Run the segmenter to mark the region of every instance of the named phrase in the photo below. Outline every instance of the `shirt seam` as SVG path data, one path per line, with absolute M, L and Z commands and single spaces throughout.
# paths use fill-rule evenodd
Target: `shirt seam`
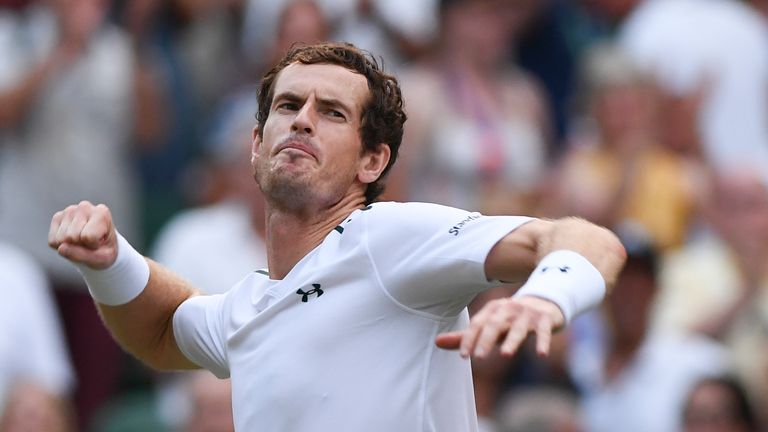
M 444 323 L 454 321 L 460 314 L 453 316 L 444 317 L 415 309 L 406 305 L 394 298 L 385 285 L 380 275 L 378 268 L 370 250 L 368 238 L 368 218 L 365 214 L 364 221 L 363 242 L 363 246 L 373 269 L 373 273 L 378 285 L 378 287 L 387 298 L 395 305 L 401 309 L 409 313 L 438 322 Z

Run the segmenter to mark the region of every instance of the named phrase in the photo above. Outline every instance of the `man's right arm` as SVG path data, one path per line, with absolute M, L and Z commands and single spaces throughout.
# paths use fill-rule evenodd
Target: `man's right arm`
M 104 321 L 117 341 L 129 352 L 152 367 L 159 369 L 194 369 L 199 367 L 187 359 L 179 349 L 174 336 L 172 318 L 180 304 L 199 292 L 182 279 L 159 265 L 140 256 L 127 242 L 121 241 L 114 227 L 109 209 L 104 204 L 95 206 L 86 200 L 76 205 L 71 206 L 53 215 L 48 238 L 49 245 L 61 255 L 75 264 L 84 275 Z

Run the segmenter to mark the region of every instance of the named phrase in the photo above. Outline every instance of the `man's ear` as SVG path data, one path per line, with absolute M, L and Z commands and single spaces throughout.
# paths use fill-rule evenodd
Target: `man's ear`
M 255 160 L 255 157 L 260 147 L 261 143 L 261 138 L 259 134 L 259 127 L 255 126 L 253 130 L 252 137 L 252 146 L 251 163 L 253 164 Z
M 362 155 L 358 172 L 358 179 L 363 183 L 367 184 L 372 183 L 378 180 L 390 160 L 391 152 L 390 147 L 383 143 L 379 143 L 376 150 L 366 150 Z

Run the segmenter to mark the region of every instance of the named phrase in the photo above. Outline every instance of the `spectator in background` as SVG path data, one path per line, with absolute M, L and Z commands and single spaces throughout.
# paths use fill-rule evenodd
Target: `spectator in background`
M 337 40 L 347 41 L 382 56 L 388 64 L 398 67 L 409 60 L 413 60 L 421 56 L 433 41 L 436 33 L 435 6 L 439 0 L 346 0 L 347 6 L 341 10 L 336 20 L 337 26 L 334 36 Z M 326 4 L 343 2 L 325 0 Z
M 751 5 L 756 8 L 756 10 L 760 12 L 764 17 L 768 17 L 768 0 L 750 0 Z
M 238 47 L 242 17 L 240 0 L 176 0 L 163 2 L 152 0 L 123 0 L 117 14 L 130 32 L 149 81 L 155 84 L 154 99 L 143 102 L 140 112 L 155 125 L 137 136 L 137 144 L 141 151 L 138 165 L 141 176 L 143 199 L 143 221 L 146 244 L 151 244 L 160 228 L 173 214 L 190 205 L 183 193 L 183 180 L 186 166 L 199 155 L 206 126 L 222 99 L 250 78 Z M 263 56 L 263 53 L 251 53 L 250 56 Z
M 586 431 L 605 432 L 620 430 L 626 432 L 671 432 L 680 430 L 680 417 L 687 392 L 701 378 L 727 372 L 726 352 L 720 346 L 700 337 L 683 333 L 649 331 L 650 313 L 657 287 L 657 254 L 643 242 L 624 238 L 628 259 L 612 294 L 605 303 L 603 324 L 605 333 L 601 342 L 595 343 L 584 337 L 573 339 L 573 355 L 571 361 L 571 373 L 582 393 L 582 406 Z M 578 332 L 576 326 L 583 325 L 575 321 L 571 332 Z
M 535 195 L 535 189 L 543 171 L 548 147 L 549 128 L 546 104 L 537 87 L 525 74 L 506 62 L 508 47 L 517 25 L 508 9 L 508 2 L 496 0 L 444 0 L 439 2 L 439 45 L 432 58 L 401 75 L 409 118 L 404 140 L 405 162 L 394 175 L 390 184 L 391 196 L 477 209 L 486 214 L 530 213 Z
M 696 126 L 706 161 L 719 171 L 735 169 L 745 163 L 756 164 L 768 179 L 768 32 L 764 19 L 742 0 L 643 0 L 629 15 L 622 27 L 620 42 L 641 66 L 653 71 L 670 99 L 685 98 L 698 92 L 702 92 L 702 105 L 696 114 Z
M 57 314 L 45 275 L 42 270 L 30 257 L 10 245 L 0 242 L 0 289 L 4 295 L 0 305 L 0 326 L 2 333 L 0 340 L 0 430 L 7 432 L 41 431 L 50 432 L 74 432 L 69 404 L 75 381 Z
M 758 420 L 751 406 L 744 389 L 737 380 L 729 377 L 714 377 L 701 380 L 693 388 L 688 396 L 683 413 L 683 432 L 758 432 L 765 429 L 760 428 Z
M 315 0 L 293 0 L 284 7 L 278 17 L 277 26 L 272 45 L 265 51 L 267 60 L 266 67 L 263 72 L 269 69 L 281 59 L 295 43 L 315 43 L 324 41 L 329 39 L 331 32 L 330 24 L 323 10 Z
M 581 426 L 581 421 L 576 397 L 565 389 L 543 386 L 532 388 L 526 388 L 515 391 L 501 401 L 498 413 L 499 425 L 498 432 L 573 432 L 586 431 Z
M 220 380 L 207 371 L 195 371 L 189 373 L 190 377 L 186 381 L 186 393 L 190 403 L 190 415 L 185 423 L 183 432 L 234 432 L 234 427 L 232 414 L 231 385 L 229 380 Z
M 571 99 L 576 86 L 575 76 L 577 59 L 580 53 L 580 39 L 590 37 L 579 33 L 587 33 L 575 27 L 579 19 L 577 12 L 577 2 L 552 0 L 526 0 L 512 2 L 518 13 L 528 15 L 524 19 L 525 25 L 520 33 L 519 40 L 512 48 L 512 57 L 524 70 L 528 71 L 539 80 L 547 95 L 551 108 L 553 129 L 556 138 L 553 142 L 553 149 L 549 158 L 557 158 L 562 152 Z
M 54 287 L 79 383 L 75 397 L 80 429 L 84 429 L 90 415 L 115 391 L 122 354 L 107 332 L 103 330 L 95 308 L 78 273 L 45 247 L 46 239 L 41 233 L 46 225 L 46 215 L 69 202 L 85 199 L 106 203 L 120 215 L 121 231 L 126 237 L 138 240 L 136 183 L 131 164 L 131 139 L 136 126 L 134 110 L 141 107 L 141 96 L 134 86 L 137 66 L 129 37 L 107 19 L 109 0 L 47 0 L 34 3 L 23 9 L 0 11 L 0 170 L 0 238 L 26 250 L 43 265 Z
M 702 206 L 704 219 L 707 223 L 685 247 L 669 257 L 665 264 L 662 289 L 656 311 L 655 324 L 662 331 L 697 331 L 726 343 L 733 358 L 737 375 L 743 382 L 754 401 L 768 400 L 768 281 L 768 191 L 762 173 L 743 167 L 740 171 L 727 174 L 720 173 L 713 176 Z
M 320 7 L 329 23 L 330 39 L 347 41 L 383 57 L 387 65 L 397 66 L 422 54 L 433 40 L 436 32 L 435 11 L 436 0 L 316 0 L 315 3 Z M 278 18 L 286 7 L 296 0 L 245 0 L 245 20 L 243 36 L 243 51 L 247 53 L 260 52 L 267 52 L 274 43 Z M 256 70 L 267 70 L 269 66 L 264 57 L 248 56 Z
M 682 157 L 665 146 L 658 131 L 665 119 L 660 118 L 659 95 L 653 78 L 644 72 L 615 45 L 602 44 L 594 47 L 587 56 L 583 70 L 582 103 L 587 114 L 557 169 L 553 173 L 547 200 L 543 202 L 544 212 L 552 215 L 575 214 L 609 227 L 644 231 L 655 245 L 666 250 L 682 245 L 693 216 L 693 171 Z M 674 127 L 685 128 L 684 123 Z

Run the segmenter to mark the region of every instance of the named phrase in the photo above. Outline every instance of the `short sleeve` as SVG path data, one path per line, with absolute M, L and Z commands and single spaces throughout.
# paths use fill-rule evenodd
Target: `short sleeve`
M 485 274 L 485 261 L 492 247 L 506 235 L 532 218 L 520 216 L 487 216 L 441 205 L 421 203 L 379 203 L 372 206 L 366 217 L 366 241 L 371 260 L 383 287 L 394 299 L 406 307 L 442 317 L 457 315 L 479 292 L 499 284 L 498 281 L 489 281 Z
M 210 371 L 219 378 L 228 378 L 230 373 L 226 352 L 226 341 L 223 318 L 227 294 L 207 295 L 193 297 L 183 302 L 176 311 L 173 318 L 173 330 L 177 345 L 182 353 L 192 362 Z

